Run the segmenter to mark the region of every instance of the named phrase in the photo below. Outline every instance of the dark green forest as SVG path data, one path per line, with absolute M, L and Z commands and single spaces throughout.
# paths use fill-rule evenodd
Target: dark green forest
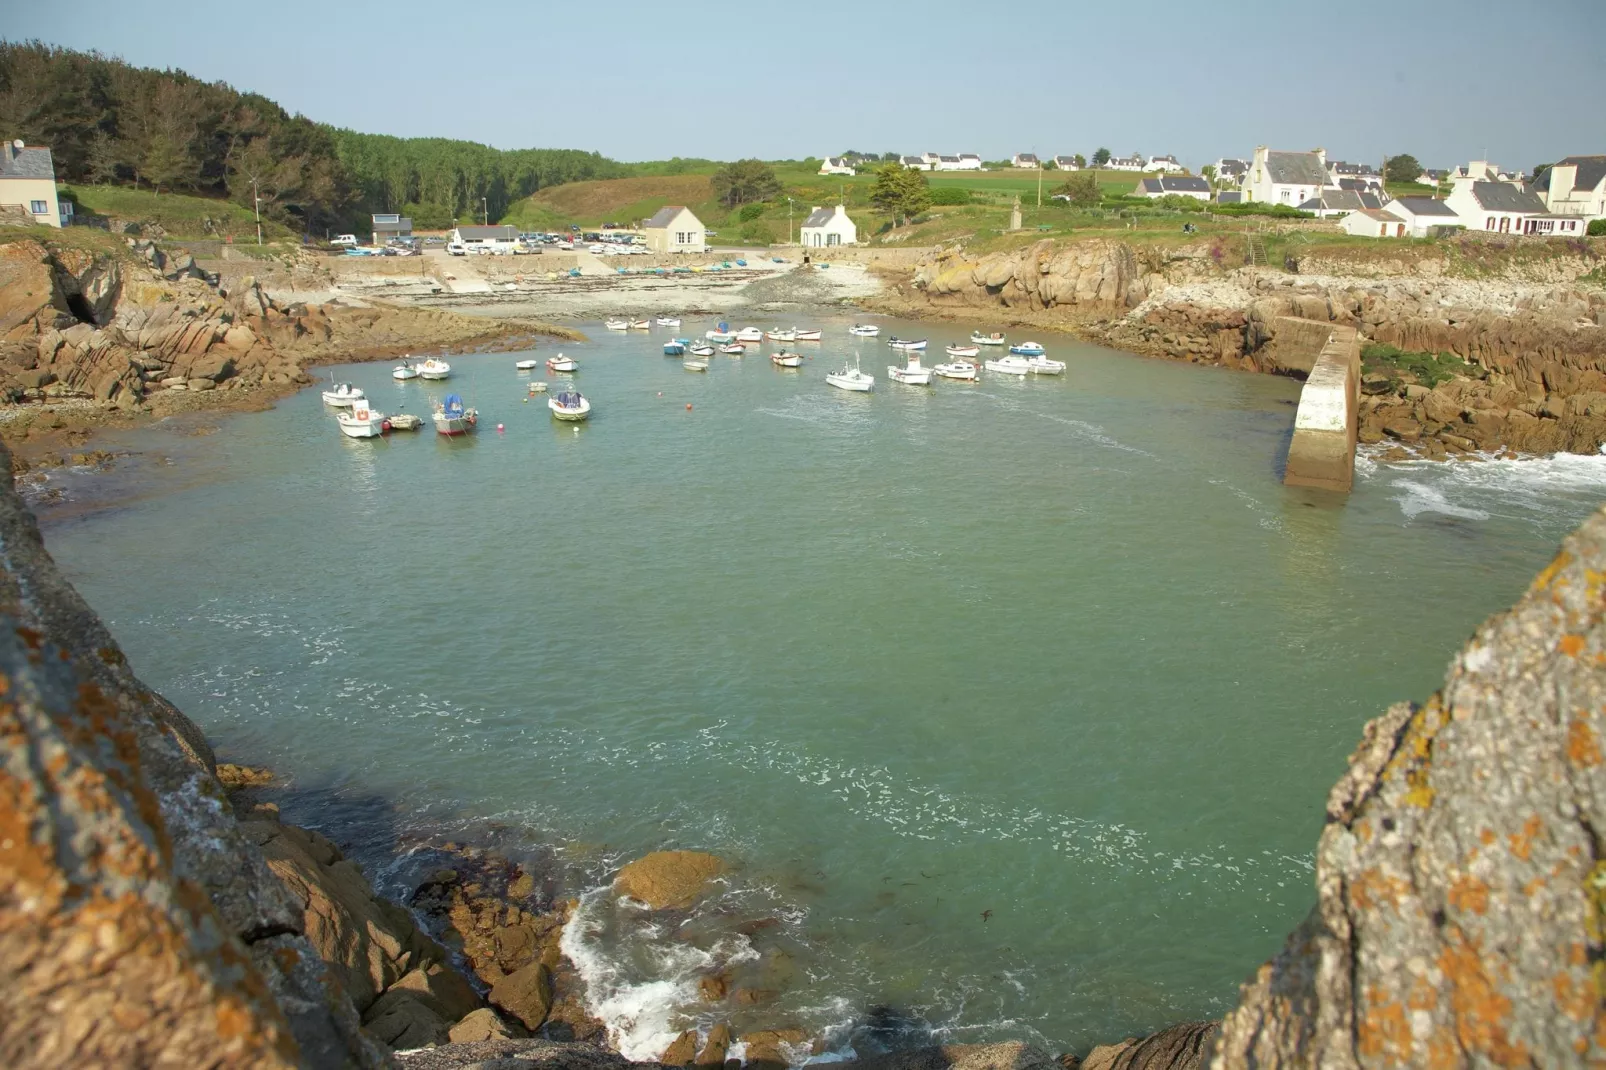
M 401 138 L 339 129 L 287 112 L 272 100 L 217 82 L 204 82 L 178 70 L 139 69 L 116 58 L 29 42 L 0 41 L 0 136 L 50 146 L 61 182 L 120 184 L 158 192 L 177 191 L 228 198 L 248 207 L 259 197 L 263 214 L 305 234 L 358 224 L 370 212 L 410 213 L 419 227 L 448 225 L 453 218 L 497 218 L 509 205 L 543 187 L 583 179 L 621 177 L 631 169 L 594 152 L 560 149 L 500 150 L 472 142 L 435 138 Z

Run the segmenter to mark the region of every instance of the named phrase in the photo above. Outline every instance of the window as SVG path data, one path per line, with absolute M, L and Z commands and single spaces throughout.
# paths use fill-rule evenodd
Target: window
M 48 203 L 43 200 L 32 200 L 30 208 L 31 213 L 37 215 L 43 215 L 47 214 L 49 210 Z
M 827 235 L 826 245 L 831 246 L 836 246 L 841 244 L 841 236 L 832 232 L 832 234 Z
M 1291 195 L 1289 190 L 1285 189 L 1281 191 L 1281 201 L 1284 203 L 1288 203 L 1291 199 Z
M 677 232 L 675 238 L 676 244 L 691 244 L 693 239 L 691 232 Z

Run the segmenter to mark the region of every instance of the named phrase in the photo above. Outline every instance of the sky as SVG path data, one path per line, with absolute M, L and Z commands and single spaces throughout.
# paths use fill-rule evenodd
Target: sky
M 1326 147 L 1329 158 L 1364 162 L 1408 152 L 1429 168 L 1480 159 L 1523 170 L 1568 155 L 1606 153 L 1606 0 L 1363 0 L 1318 4 L 1258 0 L 1016 1 L 998 5 L 957 0 L 824 0 L 788 5 L 720 0 L 487 0 L 462 6 L 410 0 L 304 0 L 200 6 L 157 0 L 76 0 L 67 19 L 49 5 L 17 5 L 0 15 L 0 36 L 114 54 L 136 65 L 169 68 L 258 92 L 316 120 L 375 133 L 463 138 L 497 146 L 589 149 L 626 161 L 687 157 L 784 159 L 862 151 L 1069 155 L 1107 147 L 1117 154 L 1172 154 L 1194 169 L 1223 156 L 1248 157 L 1259 144 L 1289 151 Z

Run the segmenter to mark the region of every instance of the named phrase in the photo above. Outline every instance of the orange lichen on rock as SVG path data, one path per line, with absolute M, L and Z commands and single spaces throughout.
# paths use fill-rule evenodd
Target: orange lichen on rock
M 1448 980 L 1458 1041 L 1467 1052 L 1484 1054 L 1499 1066 L 1528 1066 L 1530 1059 L 1526 1046 L 1509 1038 L 1509 1027 L 1512 1004 L 1510 999 L 1499 991 L 1488 974 L 1481 949 L 1458 930 L 1450 930 L 1448 944 L 1438 957 L 1438 966 Z
M 1568 727 L 1566 751 L 1569 760 L 1576 766 L 1588 768 L 1600 765 L 1602 761 L 1601 749 L 1594 729 L 1581 716 L 1570 722 Z
M 1404 1065 L 1412 1059 L 1413 1042 L 1404 1007 L 1389 1000 L 1383 989 L 1372 987 L 1367 989 L 1364 1002 L 1357 1012 L 1356 1028 L 1358 1049 L 1362 1055 L 1383 1060 L 1392 1065 Z
M 1543 826 L 1541 818 L 1536 814 L 1531 814 L 1524 823 L 1520 831 L 1508 835 L 1511 853 L 1522 861 L 1528 861 L 1532 853 L 1535 839 L 1541 833 Z
M 1486 912 L 1489 900 L 1489 889 L 1485 882 L 1469 875 L 1462 875 L 1453 882 L 1448 893 L 1448 902 L 1458 910 L 1480 915 Z
M 1558 650 L 1564 655 L 1571 657 L 1577 657 L 1585 648 L 1585 641 L 1582 635 L 1569 634 L 1563 636 L 1558 643 Z

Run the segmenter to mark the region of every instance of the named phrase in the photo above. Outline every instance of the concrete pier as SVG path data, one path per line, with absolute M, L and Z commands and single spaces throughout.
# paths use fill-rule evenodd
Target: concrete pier
M 1334 327 L 1312 366 L 1300 397 L 1285 473 L 1285 485 L 1313 487 L 1348 493 L 1352 487 L 1357 439 L 1360 374 L 1360 354 L 1356 331 L 1350 327 Z

